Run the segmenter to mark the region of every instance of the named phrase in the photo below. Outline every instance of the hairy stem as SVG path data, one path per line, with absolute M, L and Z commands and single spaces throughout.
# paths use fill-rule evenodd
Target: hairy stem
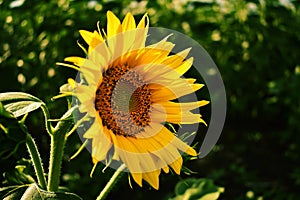
M 48 188 L 47 186 L 48 191 L 56 192 L 58 189 L 60 181 L 61 167 L 64 150 L 64 147 L 67 139 L 66 135 L 70 129 L 72 125 L 72 120 L 62 120 L 57 124 L 53 131 L 53 133 L 51 136 L 51 144 L 49 169 Z
M 41 158 L 36 145 L 33 139 L 30 134 L 27 133 L 26 140 L 26 145 L 28 150 L 30 154 L 31 159 L 33 163 L 34 168 L 38 181 L 39 186 L 43 189 L 46 189 L 47 185 L 45 176 L 44 171 L 42 164 Z
M 41 107 L 42 110 L 44 115 L 45 121 L 45 125 L 46 131 L 47 131 L 49 135 L 51 135 L 53 131 L 53 128 L 50 121 L 49 122 L 50 116 L 50 114 L 48 109 L 46 105 L 43 104 Z

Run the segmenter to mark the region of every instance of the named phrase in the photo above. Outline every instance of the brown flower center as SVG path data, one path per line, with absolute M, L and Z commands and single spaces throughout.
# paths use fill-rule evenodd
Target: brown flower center
M 103 78 L 101 83 L 96 92 L 95 105 L 95 109 L 99 112 L 99 116 L 101 117 L 103 125 L 112 130 L 116 134 L 127 136 L 134 136 L 143 130 L 150 122 L 151 92 L 147 84 L 144 83 L 142 75 L 137 72 L 126 65 L 110 66 L 103 74 Z

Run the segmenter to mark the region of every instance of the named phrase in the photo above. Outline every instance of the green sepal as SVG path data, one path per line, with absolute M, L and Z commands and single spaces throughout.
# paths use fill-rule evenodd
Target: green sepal
M 22 165 L 16 165 L 14 169 L 3 173 L 3 174 L 5 181 L 3 181 L 4 184 L 8 185 L 21 185 L 30 184 L 35 182 L 31 175 L 27 174 L 29 170 L 27 165 L 31 165 L 31 162 L 27 160 L 23 159 L 18 162 L 24 162 L 24 164 Z M 25 163 L 26 162 L 28 163 Z
M 14 118 L 14 116 L 9 112 L 5 109 L 1 101 L 0 102 L 0 117 L 8 118 L 11 119 L 9 118 Z

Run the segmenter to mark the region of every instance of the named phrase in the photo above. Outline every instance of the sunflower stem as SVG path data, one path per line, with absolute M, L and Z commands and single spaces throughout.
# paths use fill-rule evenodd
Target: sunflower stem
M 117 182 L 119 179 L 119 177 L 121 173 L 126 167 L 125 163 L 124 165 L 123 163 L 115 172 L 109 181 L 99 195 L 96 200 L 104 200 L 107 196 L 111 190 Z
M 45 127 L 48 134 L 51 135 L 53 131 L 53 127 L 52 126 L 51 121 L 49 121 L 50 117 L 50 114 L 48 109 L 46 105 L 44 104 L 42 104 L 41 108 L 43 112 L 45 120 Z
M 53 133 L 51 136 L 51 144 L 49 169 L 48 180 L 48 185 L 47 190 L 49 191 L 56 192 L 58 189 L 60 181 L 61 167 L 64 150 L 64 147 L 67 139 L 66 135 L 70 129 L 72 125 L 72 120 L 68 119 L 69 120 L 63 120 L 59 121 L 53 131 Z
M 46 189 L 47 185 L 46 180 L 44 173 L 44 170 L 42 164 L 41 158 L 36 145 L 33 139 L 29 133 L 27 133 L 26 136 L 26 145 L 30 155 L 31 159 L 33 163 L 34 168 L 38 181 L 38 183 L 41 188 L 42 189 Z

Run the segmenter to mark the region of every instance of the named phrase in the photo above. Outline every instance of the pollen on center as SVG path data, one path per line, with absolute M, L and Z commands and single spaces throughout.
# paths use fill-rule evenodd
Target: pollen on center
M 144 130 L 144 127 L 150 123 L 151 94 L 151 91 L 147 84 L 143 82 L 143 76 L 128 65 L 111 65 L 103 74 L 102 82 L 97 89 L 95 101 L 95 108 L 98 112 L 102 121 L 103 125 L 112 130 L 116 134 L 133 137 Z

